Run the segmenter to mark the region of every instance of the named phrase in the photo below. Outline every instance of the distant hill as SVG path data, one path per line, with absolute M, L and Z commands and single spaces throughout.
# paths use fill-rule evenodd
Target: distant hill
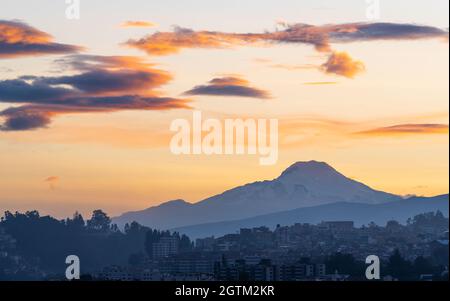
M 388 220 L 395 220 L 405 224 L 407 219 L 419 214 L 429 212 L 442 211 L 444 215 L 448 217 L 449 211 L 449 194 L 429 198 L 423 197 L 414 197 L 403 200 L 381 204 L 366 204 L 342 202 L 292 210 L 239 220 L 223 222 L 203 224 L 192 226 L 173 229 L 187 235 L 192 239 L 206 237 L 214 235 L 216 237 L 231 233 L 235 233 L 241 228 L 249 228 L 263 226 L 274 228 L 278 224 L 287 226 L 297 223 L 308 223 L 315 224 L 325 221 L 354 221 L 357 227 L 372 222 L 372 221 L 379 225 L 385 225 Z
M 399 196 L 375 190 L 361 183 L 348 178 L 343 175 L 324 162 L 311 161 L 309 162 L 299 162 L 294 164 L 287 169 L 276 179 L 269 181 L 257 182 L 232 189 L 194 204 L 188 203 L 182 200 L 171 201 L 142 211 L 129 212 L 113 219 L 120 227 L 127 223 L 134 221 L 146 226 L 159 229 L 168 229 L 204 223 L 209 223 L 232 220 L 243 219 L 261 215 L 301 208 L 340 202 L 368 204 L 378 204 L 402 200 Z

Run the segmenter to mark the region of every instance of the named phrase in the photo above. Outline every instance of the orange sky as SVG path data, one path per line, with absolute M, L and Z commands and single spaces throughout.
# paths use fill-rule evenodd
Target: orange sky
M 129 210 L 142 209 L 168 200 L 181 198 L 193 202 L 245 183 L 275 178 L 293 162 L 311 160 L 326 161 L 345 175 L 377 189 L 398 194 L 434 195 L 448 193 L 449 152 L 448 113 L 449 50 L 447 37 L 412 38 L 409 33 L 395 38 L 347 42 L 323 38 L 322 34 L 336 29 L 322 26 L 325 22 L 319 18 L 312 34 L 320 33 L 320 42 L 316 36 L 299 44 L 273 42 L 285 38 L 284 32 L 271 31 L 242 21 L 221 27 L 202 19 L 201 23 L 179 24 L 196 30 L 173 29 L 166 25 L 181 22 L 177 19 L 145 18 L 125 9 L 115 13 L 102 24 L 105 35 L 101 40 L 83 36 L 86 31 L 93 31 L 94 16 L 90 13 L 74 23 L 60 22 L 70 33 L 65 34 L 59 29 L 52 32 L 50 23 L 58 20 L 43 20 L 26 11 L 19 17 L 15 5 L 0 11 L 0 20 L 20 19 L 33 29 L 3 23 L 9 35 L 0 36 L 0 47 L 15 47 L 16 40 L 30 42 L 39 53 L 18 49 L 0 58 L 0 117 L 6 127 L 9 118 L 38 115 L 32 120 L 45 128 L 0 131 L 0 210 L 25 210 L 36 209 L 59 216 L 69 215 L 76 210 L 84 212 L 100 208 L 113 215 Z M 178 118 L 191 119 L 193 109 L 202 111 L 206 118 L 277 118 L 279 122 L 279 160 L 274 166 L 259 166 L 258 156 L 174 156 L 169 149 L 171 121 Z M 10 87 L 8 80 L 20 80 L 20 76 L 41 76 L 47 89 L 73 87 L 63 93 L 70 106 L 62 107 L 48 99 L 11 101 L 17 92 Z M 448 21 L 447 13 L 421 11 L 417 7 L 416 16 L 424 25 L 439 28 Z M 249 92 L 251 96 L 200 94 L 206 89 L 217 89 L 218 81 Z M 413 24 L 415 19 L 402 19 L 402 11 L 393 7 L 382 21 Z M 337 10 L 334 24 L 351 24 L 364 18 L 350 14 L 347 20 L 339 20 Z M 339 31 L 353 32 L 355 25 L 340 25 Z M 21 113 L 4 112 L 9 107 L 21 107 Z M 135 95 L 129 102 L 123 103 L 124 95 Z M 159 31 L 166 34 L 151 36 Z M 444 7 L 449 2 L 438 2 Z

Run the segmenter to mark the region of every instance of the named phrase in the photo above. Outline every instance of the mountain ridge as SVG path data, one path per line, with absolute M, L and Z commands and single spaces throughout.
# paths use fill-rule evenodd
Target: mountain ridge
M 315 224 L 325 221 L 330 221 L 343 220 L 355 222 L 355 226 L 359 226 L 373 222 L 379 225 L 383 225 L 390 220 L 395 220 L 401 223 L 405 223 L 407 218 L 411 218 L 418 214 L 440 210 L 444 215 L 448 217 L 449 211 L 449 194 L 444 194 L 432 197 L 413 197 L 394 202 L 379 204 L 366 204 L 342 202 L 302 208 L 253 217 L 246 219 L 196 225 L 171 229 L 172 230 L 187 235 L 193 239 L 213 236 L 217 237 L 222 235 L 234 233 L 242 228 L 248 228 L 264 226 L 272 228 L 279 224 L 283 226 L 290 226 L 296 223 L 306 223 Z
M 326 163 L 317 161 L 300 161 L 291 165 L 276 178 L 272 180 L 258 181 L 233 188 L 195 203 L 190 203 L 183 200 L 177 200 L 171 201 L 139 211 L 128 212 L 114 218 L 113 222 L 121 226 L 128 222 L 136 221 L 143 225 L 160 229 L 168 229 L 192 225 L 249 218 L 255 216 L 290 210 L 299 208 L 339 202 L 364 203 L 376 204 L 393 201 L 400 200 L 401 196 L 375 190 L 364 184 L 348 178 Z

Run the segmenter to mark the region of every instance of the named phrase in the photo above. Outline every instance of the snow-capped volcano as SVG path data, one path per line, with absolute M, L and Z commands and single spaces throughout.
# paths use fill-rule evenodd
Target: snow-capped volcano
M 305 197 L 304 202 L 309 201 L 313 202 L 312 206 L 332 202 L 336 202 L 341 201 L 376 204 L 388 201 L 392 199 L 398 199 L 398 196 L 393 195 L 378 191 L 372 189 L 366 185 L 346 177 L 342 174 L 326 163 L 314 161 L 308 162 L 297 162 L 284 171 L 279 178 L 273 181 L 281 184 L 291 196 L 295 198 L 294 193 L 304 192 Z
M 324 162 L 312 161 L 308 162 L 298 162 L 289 167 L 277 178 L 270 181 L 256 182 L 232 189 L 194 204 L 188 203 L 181 200 L 173 201 L 141 211 L 126 213 L 114 219 L 115 223 L 122 225 L 127 222 L 136 221 L 143 225 L 154 228 L 167 229 L 189 225 L 239 219 L 299 208 L 341 202 L 376 204 L 399 200 L 400 196 L 374 190 L 363 184 L 346 177 Z

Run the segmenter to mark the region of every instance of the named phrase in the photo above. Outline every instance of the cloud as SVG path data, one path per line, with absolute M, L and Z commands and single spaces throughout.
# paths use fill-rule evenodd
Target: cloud
M 59 179 L 59 177 L 55 176 L 51 176 L 47 178 L 43 181 L 47 182 L 51 182 L 58 181 Z
M 129 40 L 126 45 L 142 50 L 151 55 L 165 55 L 177 53 L 183 49 L 206 48 L 226 48 L 237 46 L 257 45 L 263 43 L 267 45 L 284 43 L 313 45 L 318 52 L 332 52 L 331 43 L 345 43 L 363 41 L 390 40 L 412 40 L 438 38 L 448 39 L 448 31 L 434 27 L 411 24 L 383 23 L 344 23 L 346 24 L 315 26 L 306 24 L 286 24 L 285 30 L 260 33 L 230 33 L 214 31 L 196 31 L 175 26 L 174 32 L 159 32 L 149 35 L 138 40 Z
M 359 135 L 376 136 L 391 136 L 400 135 L 423 134 L 448 134 L 449 130 L 449 126 L 445 124 L 402 124 L 386 127 L 382 127 L 356 133 Z
M 151 22 L 145 21 L 126 21 L 119 25 L 123 28 L 140 27 L 153 27 L 157 26 L 156 24 Z
M 329 57 L 327 61 L 321 66 L 321 70 L 322 70 L 326 73 L 330 74 L 334 74 L 342 76 L 349 78 L 354 78 L 358 74 L 365 70 L 365 66 L 363 62 L 354 60 L 345 52 L 333 52 Z
M 182 49 L 187 48 L 226 48 L 238 45 L 244 45 L 248 43 L 253 43 L 261 41 L 261 34 L 233 34 L 208 31 L 203 31 L 197 32 L 190 29 L 179 27 L 175 27 L 173 32 L 158 32 L 154 34 L 138 40 L 130 40 L 125 43 L 127 45 L 144 51 L 151 55 L 165 55 L 177 53 Z
M 155 96 L 154 89 L 168 83 L 173 78 L 168 72 L 156 69 L 140 60 L 132 57 L 103 57 L 80 55 L 82 56 L 74 56 L 58 61 L 74 71 L 81 71 L 81 73 L 67 76 L 49 77 L 23 76 L 16 79 L 0 81 L 0 101 L 9 102 L 54 103 L 60 104 L 68 99 L 77 99 L 81 97 L 96 96 L 108 96 L 143 94 L 147 96 Z
M 6 120 L 3 125 L 0 126 L 0 130 L 8 131 L 15 130 L 25 130 L 46 127 L 51 122 L 50 118 L 46 114 L 30 113 L 26 111 L 21 111 L 14 114 L 0 113 L 0 116 L 6 117 Z
M 222 96 L 232 96 L 267 99 L 270 98 L 270 93 L 264 90 L 258 89 L 251 86 L 247 80 L 237 77 L 231 76 L 229 77 L 215 78 L 210 81 L 207 85 L 201 85 L 197 86 L 183 94 L 188 95 L 199 95 Z
M 337 25 L 331 30 L 329 35 L 332 42 L 350 42 L 365 41 L 388 40 L 414 40 L 439 38 L 448 39 L 448 30 L 441 29 L 436 27 L 426 26 L 414 24 L 388 23 L 355 23 L 353 24 Z
M 47 178 L 43 181 L 49 184 L 49 186 L 50 190 L 54 190 L 56 187 L 57 182 L 58 184 L 59 178 L 60 177 L 55 176 L 51 176 Z
M 121 69 L 117 70 L 95 69 L 76 75 L 55 77 L 37 78 L 33 79 L 36 85 L 52 86 L 57 85 L 69 85 L 74 89 L 81 92 L 98 95 L 101 94 L 110 94 L 131 92 L 135 93 L 140 92 L 145 93 L 145 92 L 158 87 L 169 82 L 172 78 L 168 72 L 154 69 L 150 70 Z
M 215 31 L 196 31 L 189 29 L 177 27 L 171 32 L 159 32 L 149 35 L 137 40 L 129 40 L 125 44 L 131 47 L 144 51 L 148 54 L 157 56 L 175 54 L 184 49 L 194 49 L 198 48 L 209 49 L 220 49 L 241 46 L 292 44 L 303 44 L 313 46 L 318 52 L 331 54 L 327 62 L 322 66 L 325 72 L 352 78 L 364 69 L 361 62 L 353 61 L 350 56 L 334 52 L 331 45 L 334 44 L 367 41 L 392 40 L 398 41 L 407 40 L 432 39 L 442 39 L 448 41 L 448 31 L 435 27 L 412 24 L 388 23 L 348 23 L 317 26 L 305 24 L 291 24 L 283 23 L 282 30 L 260 33 L 231 33 Z M 302 69 L 306 66 L 295 66 L 279 65 L 274 67 L 292 70 Z
M 113 112 L 123 110 L 165 110 L 189 108 L 189 100 L 162 96 L 156 89 L 169 82 L 172 78 L 169 73 L 159 70 L 137 58 L 116 56 L 108 57 L 91 56 L 81 55 L 66 58 L 57 62 L 80 73 L 66 76 L 48 77 L 25 76 L 14 79 L 0 81 L 0 102 L 21 104 L 23 106 L 8 108 L 0 112 L 0 118 L 4 119 L 4 124 L 0 126 L 0 129 L 5 131 L 34 129 L 46 127 L 50 124 L 52 117 L 63 114 L 97 112 Z
M 5 119 L 4 124 L 0 126 L 0 130 L 7 131 L 29 130 L 47 127 L 50 123 L 52 117 L 63 114 L 84 113 L 101 113 L 114 112 L 124 110 L 139 110 L 160 111 L 176 109 L 189 109 L 188 100 L 165 97 L 146 97 L 131 95 L 124 95 L 122 96 L 96 97 L 76 98 L 70 98 L 65 100 L 61 103 L 32 105 L 27 105 L 9 108 L 0 112 L 0 117 Z
M 354 78 L 358 74 L 365 71 L 365 66 L 363 62 L 354 60 L 347 53 L 339 52 L 332 52 L 328 57 L 327 61 L 321 65 L 309 64 L 300 65 L 280 64 L 272 64 L 268 65 L 268 67 L 290 71 L 303 70 L 317 70 L 323 72 L 327 74 L 332 74 L 349 78 Z M 331 82 L 328 81 L 324 82 L 309 82 L 303 84 L 305 85 L 327 85 L 336 84 L 336 82 Z
M 9 58 L 13 57 L 37 55 L 52 54 L 64 54 L 77 52 L 82 50 L 82 48 L 78 46 L 57 43 L 53 42 L 53 38 L 48 34 L 19 21 L 10 21 L 0 20 L 0 58 Z

